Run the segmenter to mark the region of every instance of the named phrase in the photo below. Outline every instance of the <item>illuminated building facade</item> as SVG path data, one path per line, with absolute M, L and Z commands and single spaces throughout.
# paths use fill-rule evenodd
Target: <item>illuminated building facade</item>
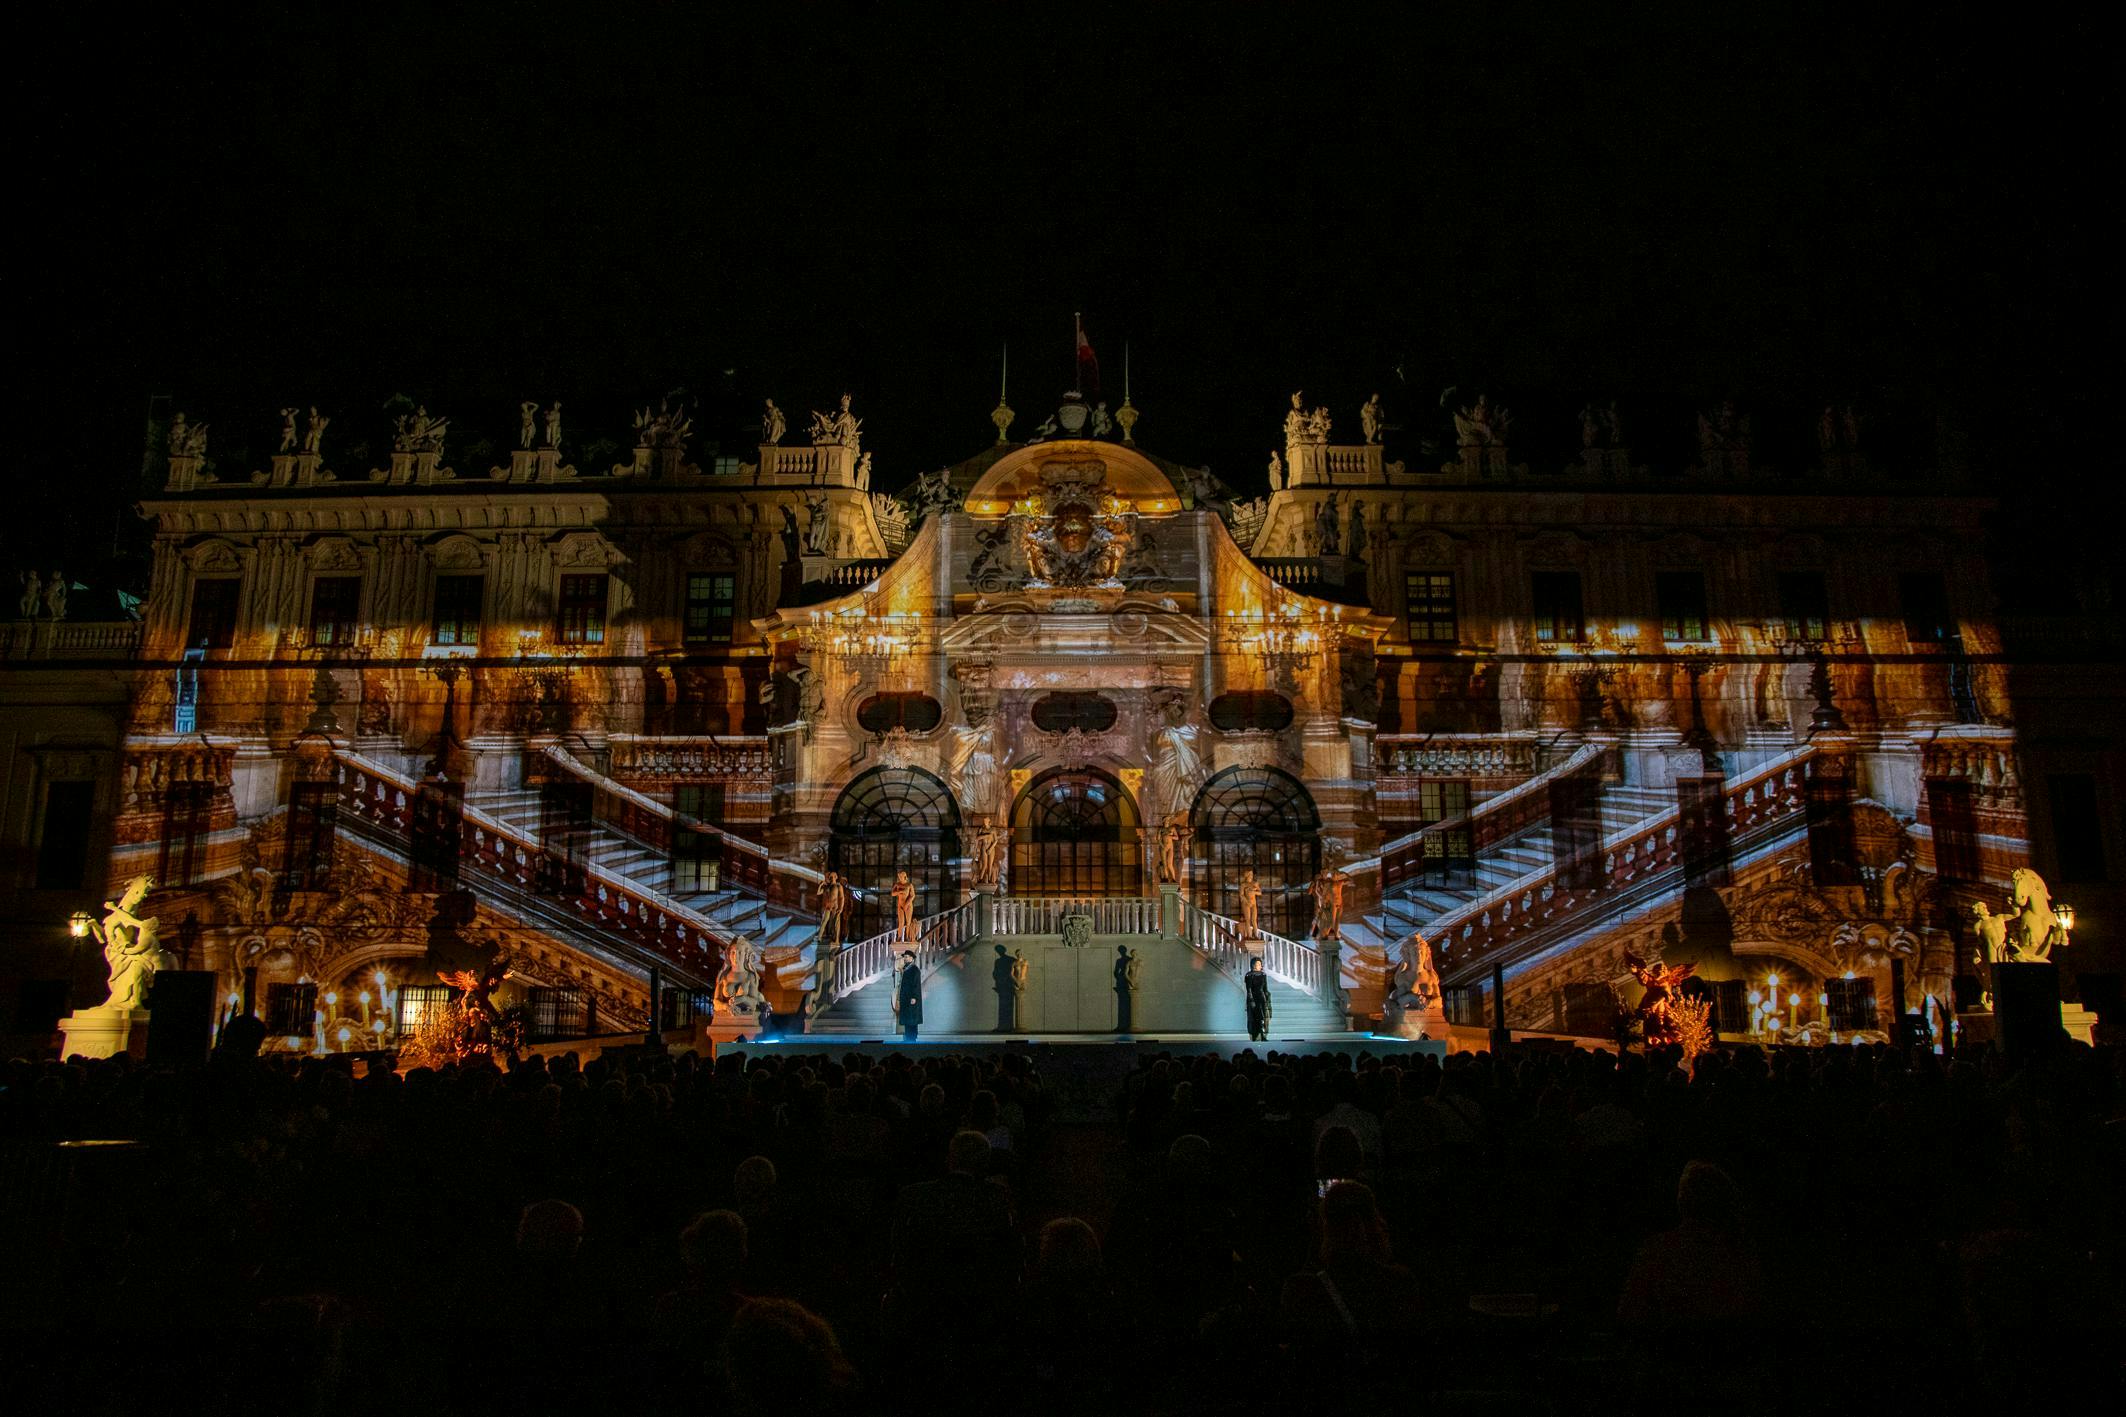
M 441 996 L 435 968 L 499 946 L 536 1038 L 645 1028 L 656 971 L 667 1025 L 751 994 L 830 1029 L 882 993 L 897 874 L 909 873 L 933 962 L 975 940 L 1057 932 L 1062 913 L 1091 913 L 1101 935 L 1154 935 L 1217 960 L 1254 952 L 1334 1030 L 1394 1021 L 1418 971 L 1412 937 L 1430 940 L 1451 1026 L 1478 1027 L 1501 978 L 1511 1027 L 1606 1037 L 1637 989 L 1625 955 L 1695 966 L 1726 1034 L 1848 1035 L 1887 1027 L 1895 980 L 1936 1027 L 1972 966 L 1971 901 L 1996 901 L 2031 851 L 2027 790 L 1982 560 L 1988 499 L 1880 478 L 1832 429 L 1817 467 L 1752 468 L 1746 424 L 1709 413 L 1692 467 L 1655 476 L 1591 427 L 1583 460 L 1560 473 L 1515 463 L 1503 415 L 1465 408 L 1452 461 L 1424 469 L 1389 460 L 1382 442 L 1331 443 L 1326 416 L 1294 408 L 1268 497 L 1241 503 L 1210 474 L 1142 451 L 1127 403 L 1113 422 L 1071 395 L 1035 441 L 997 443 L 893 498 L 876 493 L 853 415 L 816 415 L 810 442 L 694 466 L 684 416 L 644 413 L 632 462 L 579 469 L 527 405 L 521 448 L 492 470 L 446 467 L 441 419 L 402 426 L 387 467 L 332 471 L 321 438 L 294 435 L 255 476 L 211 479 L 200 443 L 173 439 L 167 491 L 143 504 L 156 538 L 128 728 L 115 762 L 110 879 L 152 874 L 162 927 L 291 1048 L 342 1048 L 412 1032 Z M 818 928 L 829 873 L 854 890 L 827 950 Z M 1236 926 L 1259 886 L 1256 941 Z

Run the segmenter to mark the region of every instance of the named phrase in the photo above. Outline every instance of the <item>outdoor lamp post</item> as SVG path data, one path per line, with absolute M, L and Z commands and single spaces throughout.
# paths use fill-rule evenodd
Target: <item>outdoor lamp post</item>
M 75 939 L 84 939 L 90 935 L 92 927 L 92 917 L 84 910 L 77 910 L 68 919 L 67 926 L 69 935 Z

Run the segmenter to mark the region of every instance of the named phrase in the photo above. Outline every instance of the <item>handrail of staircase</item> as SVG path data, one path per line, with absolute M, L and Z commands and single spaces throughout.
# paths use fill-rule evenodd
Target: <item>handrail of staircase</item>
M 590 862 L 571 864 L 572 891 L 557 896 L 545 876 L 549 854 L 537 841 L 472 805 L 459 804 L 460 857 L 532 895 L 555 899 L 592 929 L 608 932 L 673 965 L 703 984 L 715 980 L 724 952 L 737 935 L 668 896 Z M 356 817 L 400 836 L 411 837 L 419 783 L 346 748 L 333 751 L 339 796 Z
M 557 744 L 546 744 L 540 749 L 549 760 L 593 788 L 593 817 L 654 849 L 670 852 L 680 825 L 674 809 L 597 771 Z M 797 863 L 775 858 L 763 847 L 712 823 L 692 822 L 686 829 L 721 839 L 727 878 L 774 904 L 815 914 L 821 873 Z
M 1396 959 L 1416 933 L 1423 933 L 1432 943 L 1450 983 L 1471 978 L 1482 958 L 1501 946 L 1535 931 L 1560 927 L 1618 893 L 1639 886 L 1682 865 L 1681 803 L 1625 826 L 1601 842 L 1598 878 L 1586 885 L 1560 884 L 1555 860 L 1453 909 L 1428 929 L 1403 937 L 1389 958 Z M 1805 809 L 1805 786 L 1797 775 L 1818 749 L 1805 743 L 1771 759 L 1727 784 L 1721 798 L 1730 844 L 1742 845 L 1776 822 L 1787 820 Z
M 1093 934 L 1104 935 L 1160 934 L 1160 900 L 1156 897 L 1131 897 L 1035 898 L 1000 896 L 992 900 L 990 933 L 997 936 L 1060 935 L 1064 916 L 1078 913 L 1093 917 Z
M 815 1016 L 849 995 L 892 973 L 895 958 L 912 948 L 925 978 L 940 963 L 974 940 L 975 902 L 972 898 L 955 908 L 932 915 L 919 923 L 919 942 L 911 946 L 894 926 L 856 943 L 841 946 L 834 955 L 833 979 L 823 998 L 815 1001 L 811 1009 Z
M 1608 744 L 1584 744 L 1561 762 L 1484 801 L 1465 814 L 1438 822 L 1430 822 L 1383 845 L 1379 855 L 1382 891 L 1390 890 L 1415 873 L 1422 856 L 1424 837 L 1448 830 L 1468 829 L 1473 848 L 1497 843 L 1536 824 L 1548 809 L 1549 786 L 1596 763 L 1612 750 Z M 1343 867 L 1346 874 L 1358 874 L 1371 860 Z
M 1256 952 L 1246 949 L 1239 923 L 1186 901 L 1182 901 L 1183 939 L 1235 974 L 1243 974 Z M 1265 973 L 1277 982 L 1316 998 L 1323 997 L 1323 952 L 1310 944 L 1258 930 Z

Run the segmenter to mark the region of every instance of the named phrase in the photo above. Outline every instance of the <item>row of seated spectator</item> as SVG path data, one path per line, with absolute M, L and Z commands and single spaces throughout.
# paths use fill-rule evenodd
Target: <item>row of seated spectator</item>
M 2118 1320 L 2126 1079 L 2119 1050 L 2074 1047 L 2015 1066 L 1989 1050 L 1949 1059 L 1879 1047 L 1708 1053 L 1686 1074 L 1676 1057 L 1517 1046 L 1502 1055 L 1243 1052 L 1226 1056 L 1145 1055 L 1117 1086 L 1055 1054 L 948 1054 L 559 1057 L 362 1075 L 344 1059 L 278 1060 L 226 1047 L 203 1069 L 172 1072 L 121 1061 L 7 1065 L 0 1103 L 11 1333 L 51 1333 L 28 1372 L 61 1392 L 232 1411 L 321 1411 L 383 1388 L 424 1411 L 526 1413 L 616 1401 L 637 1410 L 824 1411 L 1256 1411 L 1268 1400 L 1489 1400 L 1501 1411 L 1573 1411 L 1702 1395 L 1736 1411 L 1771 1410 L 1799 1350 L 1819 1376 L 1879 1362 L 1882 1352 L 2018 1396 L 2019 1349 L 2043 1332 L 2064 1373 L 2098 1350 L 2075 1347 Z M 135 1392 L 138 1367 L 83 1362 L 112 1334 L 159 1376 Z

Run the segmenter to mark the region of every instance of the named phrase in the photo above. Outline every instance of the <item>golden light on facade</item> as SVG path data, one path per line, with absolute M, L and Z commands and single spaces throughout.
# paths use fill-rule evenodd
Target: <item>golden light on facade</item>
M 87 938 L 91 931 L 92 919 L 86 911 L 76 911 L 68 918 L 68 934 L 75 939 Z

